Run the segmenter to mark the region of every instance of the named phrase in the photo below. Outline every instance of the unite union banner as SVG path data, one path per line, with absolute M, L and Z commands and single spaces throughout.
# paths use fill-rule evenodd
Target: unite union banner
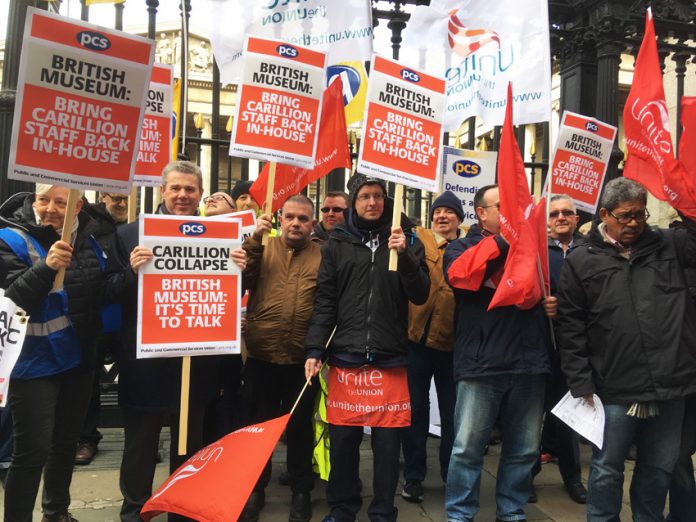
M 430 7 L 421 6 L 416 8 L 404 33 L 404 46 L 400 55 L 407 64 L 411 60 L 421 60 L 408 65 L 423 67 L 432 74 L 444 75 L 447 80 L 447 103 L 445 115 L 445 131 L 455 131 L 465 119 L 474 116 L 481 117 L 486 125 L 502 125 L 505 114 L 507 84 L 512 82 L 514 90 L 514 120 L 517 125 L 550 120 L 550 56 L 548 6 L 546 0 L 496 0 L 432 0 Z

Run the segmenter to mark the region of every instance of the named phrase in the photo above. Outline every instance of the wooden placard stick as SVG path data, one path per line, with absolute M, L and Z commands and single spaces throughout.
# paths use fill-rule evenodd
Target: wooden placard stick
M 392 222 L 392 227 L 397 227 L 401 225 L 400 221 L 403 208 L 403 184 L 396 184 L 395 189 Z M 389 266 L 389 271 L 397 271 L 398 261 L 398 253 L 396 249 L 390 249 Z
M 182 359 L 182 372 L 181 387 L 180 410 L 179 426 L 178 449 L 178 455 L 185 455 L 187 447 L 188 418 L 190 387 L 190 380 L 191 356 L 184 356 Z
M 138 192 L 138 188 L 134 184 L 131 188 L 131 190 L 128 201 L 128 223 L 133 223 L 136 219 L 137 202 Z
M 76 189 L 70 189 L 65 214 L 61 237 L 62 241 L 72 244 L 72 231 L 76 217 L 75 214 L 75 209 L 80 198 L 80 191 Z M 65 274 L 65 268 L 61 268 L 57 273 L 54 281 L 53 290 L 59 291 L 63 286 Z
M 270 162 L 269 169 L 269 173 L 268 177 L 266 198 L 265 203 L 264 213 L 272 214 L 274 189 L 276 169 L 276 162 Z M 268 244 L 268 232 L 264 232 L 262 239 L 262 245 L 265 246 Z

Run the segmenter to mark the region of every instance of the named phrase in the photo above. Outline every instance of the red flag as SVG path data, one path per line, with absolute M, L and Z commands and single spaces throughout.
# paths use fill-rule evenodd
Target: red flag
M 682 164 L 676 160 L 669 130 L 669 115 L 667 110 L 651 9 L 647 9 L 646 15 L 645 32 L 635 65 L 632 85 L 624 110 L 624 128 L 628 157 L 623 175 L 642 184 L 657 198 L 667 202 L 696 220 L 696 188 L 693 177 L 689 177 Z
M 681 103 L 682 109 L 681 117 L 682 133 L 679 145 L 679 160 L 685 169 L 689 179 L 696 180 L 696 97 L 682 97 Z
M 498 180 L 500 200 L 500 234 L 511 244 L 501 280 L 487 309 L 503 306 L 516 305 L 523 309 L 528 309 L 538 303 L 541 297 L 541 291 L 537 266 L 538 250 L 538 234 L 528 219 L 533 209 L 534 204 L 530 193 L 524 165 L 514 133 L 513 124 L 513 109 L 512 88 L 511 83 L 508 87 L 508 93 L 505 119 L 502 131 L 498 159 Z
M 450 266 L 447 273 L 449 282 L 452 287 L 463 290 L 478 291 L 482 283 L 488 261 L 492 260 L 499 256 L 500 252 L 497 244 L 493 236 L 488 236 L 481 241 L 475 246 L 468 249 L 455 260 Z
M 266 422 L 242 428 L 226 436 L 196 453 L 170 476 L 145 504 L 141 511 L 141 517 L 147 522 L 157 515 L 165 512 L 176 513 L 203 522 L 226 522 L 232 520 L 237 520 L 264 467 L 287 424 L 290 413 Z
M 548 223 L 546 201 L 543 197 L 536 205 L 532 214 L 532 222 L 537 234 L 540 271 L 540 276 L 543 280 L 545 289 L 544 295 L 550 295 L 550 279 L 547 235 Z
M 321 114 L 321 122 L 319 132 L 314 169 L 303 169 L 282 164 L 278 164 L 276 168 L 272 212 L 280 209 L 286 200 L 293 195 L 298 194 L 305 186 L 327 174 L 332 170 L 338 168 L 351 168 L 351 163 L 346 130 L 342 81 L 339 76 L 324 92 Z M 260 206 L 265 202 L 269 171 L 269 164 L 267 163 L 250 189 L 250 194 Z

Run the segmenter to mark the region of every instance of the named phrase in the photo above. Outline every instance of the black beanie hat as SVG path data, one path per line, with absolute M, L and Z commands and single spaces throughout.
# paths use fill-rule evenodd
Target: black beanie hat
M 240 196 L 244 194 L 248 194 L 251 187 L 253 183 L 252 181 L 238 181 L 234 186 L 230 195 L 235 202 Z
M 351 202 L 351 205 L 354 206 L 356 196 L 362 186 L 369 184 L 379 184 L 386 196 L 387 194 L 386 184 L 384 180 L 374 177 L 368 176 L 357 172 L 352 176 L 351 176 L 347 183 Z
M 432 221 L 435 209 L 439 207 L 446 207 L 454 211 L 461 223 L 464 219 L 464 214 L 461 201 L 452 191 L 445 191 L 434 200 L 430 212 L 430 220 Z

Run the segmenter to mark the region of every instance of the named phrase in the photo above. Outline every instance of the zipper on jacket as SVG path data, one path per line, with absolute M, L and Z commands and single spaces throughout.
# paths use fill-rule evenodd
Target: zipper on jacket
M 367 330 L 366 337 L 365 354 L 367 363 L 370 363 L 374 361 L 375 355 L 373 350 L 371 350 L 369 346 L 370 342 L 371 310 L 371 304 L 373 296 L 373 277 L 375 262 L 375 256 L 376 248 L 374 251 L 370 245 L 371 255 L 371 262 L 368 280 L 369 286 L 370 288 L 368 296 L 367 305 L 368 313 L 367 311 L 366 326 Z M 372 244 L 372 232 L 370 232 L 370 244 Z

